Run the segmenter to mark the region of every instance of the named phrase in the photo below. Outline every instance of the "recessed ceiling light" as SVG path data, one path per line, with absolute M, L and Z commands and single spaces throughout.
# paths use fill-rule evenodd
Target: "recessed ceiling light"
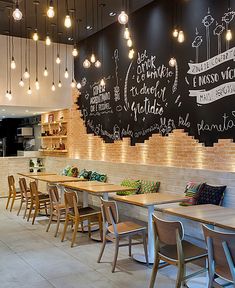
M 89 25 L 85 28 L 88 30 L 92 30 L 92 26 Z
M 109 16 L 113 17 L 116 16 L 116 12 L 111 12 L 110 11 Z

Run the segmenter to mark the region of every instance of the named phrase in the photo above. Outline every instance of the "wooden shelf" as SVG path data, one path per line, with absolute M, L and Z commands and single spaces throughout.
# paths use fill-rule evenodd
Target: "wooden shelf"
M 67 135 L 57 135 L 59 136 L 55 135 L 53 136 L 41 136 L 38 138 L 43 139 L 58 139 L 67 138 Z
M 56 121 L 52 122 L 47 122 L 37 124 L 40 126 L 54 125 L 59 124 L 65 124 L 68 122 L 66 121 Z
M 43 152 L 58 153 L 66 153 L 69 151 L 67 150 L 60 150 L 46 149 L 40 149 L 37 151 Z
M 28 168 L 33 169 L 45 169 L 45 166 L 32 166 L 34 167 L 31 166 Z

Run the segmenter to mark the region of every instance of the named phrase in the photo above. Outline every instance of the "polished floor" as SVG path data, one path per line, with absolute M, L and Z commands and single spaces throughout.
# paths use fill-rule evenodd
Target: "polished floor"
M 22 214 L 16 217 L 16 209 L 11 213 L 5 210 L 6 199 L 0 199 L 0 288 L 47 288 L 51 287 L 62 288 L 122 288 L 126 287 L 131 288 L 147 288 L 148 286 L 151 273 L 151 265 L 149 268 L 136 262 L 128 257 L 128 252 L 126 247 L 120 248 L 119 256 L 115 273 L 111 273 L 111 262 L 113 257 L 114 249 L 113 244 L 108 244 L 103 257 L 102 263 L 98 264 L 97 259 L 101 244 L 92 240 L 89 240 L 86 234 L 78 233 L 76 245 L 74 248 L 70 248 L 70 241 L 66 239 L 63 243 L 60 240 L 60 235 L 56 238 L 53 236 L 55 225 L 51 225 L 51 229 L 47 234 L 45 231 L 47 220 L 44 216 L 36 218 L 35 226 L 22 219 Z M 159 271 L 155 287 L 164 288 L 170 288 L 175 286 L 176 268 L 166 267 Z M 206 278 L 204 274 L 204 277 L 199 277 L 188 283 L 189 287 L 197 288 L 206 287 Z M 136 247 L 134 250 L 142 251 L 142 247 Z M 18 202 L 14 207 L 18 209 Z M 68 239 L 72 235 L 68 233 Z M 190 269 L 196 269 L 192 265 Z

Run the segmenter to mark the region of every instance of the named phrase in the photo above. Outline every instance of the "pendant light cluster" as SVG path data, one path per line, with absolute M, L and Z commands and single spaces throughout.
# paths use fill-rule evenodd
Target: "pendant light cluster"
M 178 5 L 178 1 L 180 0 L 174 0 L 174 6 L 173 11 L 174 15 L 173 16 L 174 25 L 172 33 L 173 38 L 177 39 L 178 43 L 183 43 L 185 40 L 184 32 L 183 31 L 181 25 L 177 24 L 178 21 L 182 22 L 182 3 L 180 6 L 180 11 L 177 11 L 179 10 Z M 178 19 L 178 13 L 180 12 L 180 19 Z

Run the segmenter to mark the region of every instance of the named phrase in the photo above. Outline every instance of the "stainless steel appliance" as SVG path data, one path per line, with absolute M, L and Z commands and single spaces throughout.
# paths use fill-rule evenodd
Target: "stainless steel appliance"
M 6 142 L 7 138 L 6 137 L 4 138 L 0 138 L 0 157 L 5 157 L 6 155 L 6 146 L 7 148 Z

